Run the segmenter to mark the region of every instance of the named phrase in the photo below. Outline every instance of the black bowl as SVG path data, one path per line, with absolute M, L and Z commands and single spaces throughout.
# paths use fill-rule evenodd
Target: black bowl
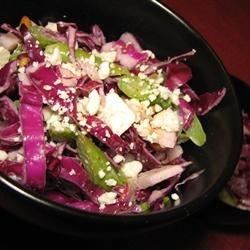
M 73 209 L 50 202 L 15 183 L 4 176 L 0 175 L 0 203 L 1 207 L 28 221 L 58 232 L 62 232 L 80 236 L 118 234 L 138 232 L 166 225 L 170 225 L 187 217 L 200 209 L 213 199 L 229 178 L 233 171 L 239 156 L 242 136 L 242 128 L 240 111 L 236 96 L 229 76 L 215 53 L 201 36 L 183 20 L 170 10 L 166 8 L 156 1 L 135 1 L 131 0 L 121 1 L 116 0 L 104 1 L 99 0 L 83 1 L 71 1 L 65 4 L 58 0 L 48 1 L 44 0 L 39 2 L 33 1 L 24 1 L 15 2 L 7 0 L 0 10 L 0 21 L 17 25 L 21 16 L 26 15 L 35 21 L 43 22 L 60 20 L 76 22 L 83 29 L 88 30 L 92 24 L 99 23 L 109 41 L 118 37 L 122 32 L 129 31 L 136 35 L 144 48 L 154 51 L 159 58 L 177 55 L 188 51 L 193 48 L 197 50 L 197 54 L 188 61 L 193 71 L 192 87 L 199 94 L 209 91 L 217 90 L 222 87 L 226 87 L 227 93 L 221 104 L 207 115 L 201 119 L 207 135 L 207 144 L 201 148 L 189 144 L 185 147 L 186 157 L 194 162 L 189 171 L 206 169 L 203 175 L 185 185 L 182 191 L 182 200 L 181 204 L 167 211 L 154 212 L 150 214 L 132 215 L 121 215 L 117 216 L 91 213 Z
M 241 230 L 250 230 L 250 211 L 237 208 L 232 206 L 225 203 L 219 198 L 216 199 L 204 209 L 199 213 L 197 214 L 199 219 L 214 227 L 225 230 L 233 231 L 237 230 L 237 232 Z M 249 100 L 250 94 L 250 84 L 246 83 L 234 76 L 231 76 L 236 92 L 238 98 L 242 109 L 247 113 L 250 114 Z

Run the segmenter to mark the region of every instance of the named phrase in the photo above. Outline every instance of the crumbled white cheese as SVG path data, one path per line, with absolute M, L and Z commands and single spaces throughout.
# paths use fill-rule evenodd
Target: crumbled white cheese
M 89 101 L 87 97 L 83 97 L 85 98 L 79 98 L 77 102 L 77 113 L 78 111 L 77 115 L 79 116 L 79 119 L 77 120 L 81 120 L 80 117 L 82 117 L 82 115 L 84 115 L 88 114 L 87 109 L 86 111 L 86 107 Z
M 91 91 L 88 97 L 88 102 L 86 106 L 86 108 L 87 112 L 91 115 L 95 115 L 98 111 L 99 110 L 100 102 L 101 100 L 99 95 L 96 89 L 95 89 Z
M 153 119 L 150 124 L 152 128 L 160 128 L 165 130 L 168 132 L 175 132 L 179 131 L 180 127 L 180 123 L 179 118 L 177 111 L 174 111 L 170 108 L 166 109 L 168 110 L 164 110 L 154 115 Z
M 110 178 L 110 179 L 105 180 L 105 183 L 109 186 L 116 186 L 117 182 L 115 179 Z
M 69 97 L 68 93 L 66 91 L 62 90 L 59 89 L 57 92 L 58 97 L 64 100 L 67 100 Z
M 76 175 L 76 173 L 74 169 L 71 169 L 71 171 L 69 173 L 70 176 L 72 176 Z
M 98 56 L 96 57 L 100 57 L 103 61 L 109 62 L 111 63 L 115 61 L 117 53 L 116 51 L 112 51 L 104 52 L 99 53 L 98 51 L 94 49 L 93 51 L 92 49 L 92 54 Z
M 103 170 L 99 170 L 98 173 L 98 175 L 102 180 L 106 174 Z
M 176 105 L 179 105 L 179 96 L 181 92 L 180 93 L 180 88 L 179 90 L 178 88 L 174 90 L 170 96 L 171 101 Z
M 132 178 L 137 176 L 142 170 L 143 166 L 141 162 L 139 161 L 133 160 L 135 161 L 125 162 L 123 165 L 121 169 L 125 176 L 129 178 Z
M 138 123 L 145 119 L 149 119 L 155 112 L 154 113 L 154 109 L 152 106 L 148 106 L 150 105 L 150 102 L 147 100 L 140 102 L 139 100 L 132 98 L 133 99 L 126 100 L 126 102 L 130 109 L 134 112 L 135 116 L 135 122 Z
M 122 134 L 134 123 L 135 119 L 135 115 L 134 113 L 123 100 L 119 95 L 113 92 L 109 92 L 105 97 L 104 105 L 101 111 L 99 116 L 101 120 L 102 120 L 111 128 L 114 133 L 120 135 Z
M 163 86 L 159 86 L 158 89 L 160 96 L 161 97 L 165 100 L 166 100 L 170 97 L 169 96 L 171 93 L 167 88 Z
M 0 69 L 6 64 L 8 63 L 10 56 L 10 52 L 5 48 L 1 46 L 0 47 Z
M 117 193 L 113 192 L 106 192 L 104 193 L 98 197 L 98 200 L 100 204 L 100 207 L 103 208 L 106 206 L 104 205 L 108 205 L 115 204 L 116 202 Z
M 46 26 L 44 27 L 51 30 L 52 31 L 57 32 L 58 31 L 57 27 L 57 23 L 53 22 L 48 22 Z
M 156 104 L 154 106 L 155 113 L 156 111 L 157 113 L 161 111 L 162 111 L 162 107 L 160 105 Z
M 58 79 L 52 84 L 57 85 L 61 83 L 61 81 L 62 80 Z
M 62 58 L 59 50 L 56 46 L 55 49 L 54 49 L 52 54 L 48 53 L 45 53 L 45 57 L 46 61 L 50 63 L 52 65 L 60 65 L 62 62 Z
M 191 101 L 191 97 L 190 96 L 186 94 L 186 95 L 183 96 L 183 98 L 186 102 L 190 102 Z
M 122 155 L 118 154 L 114 156 L 113 159 L 115 163 L 119 163 L 123 161 L 125 161 L 125 159 Z
M 179 195 L 176 193 L 172 193 L 171 196 L 172 199 L 175 200 L 175 201 L 180 199 Z
M 142 64 L 139 69 L 141 72 L 145 71 L 148 67 L 148 65 Z
M 36 69 L 39 67 L 39 62 L 35 61 L 32 63 L 33 68 Z
M 81 76 L 81 71 L 77 65 L 78 64 L 68 63 L 62 63 L 62 65 L 61 65 L 63 69 L 69 70 L 71 72 L 75 75 L 79 77 Z
M 48 85 L 44 85 L 43 88 L 43 89 L 48 91 L 52 90 L 52 86 Z
M 0 161 L 5 161 L 8 157 L 8 155 L 5 151 L 1 150 L 0 151 Z
M 155 58 L 155 54 L 151 51 L 149 50 L 145 50 L 142 52 L 146 52 L 150 58 L 154 59 Z
M 98 74 L 100 80 L 101 78 L 101 80 L 105 79 L 109 76 L 110 72 L 109 62 L 102 62 L 99 67 Z

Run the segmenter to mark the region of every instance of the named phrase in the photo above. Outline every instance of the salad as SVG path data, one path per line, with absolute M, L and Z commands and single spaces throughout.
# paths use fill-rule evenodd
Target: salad
M 17 28 L 5 23 L 0 26 L 4 31 L 0 36 L 0 171 L 24 186 L 55 202 L 86 211 L 116 214 L 143 213 L 169 208 L 180 203 L 181 198 L 178 192 L 178 187 L 200 175 L 203 171 L 195 172 L 183 179 L 183 173 L 193 163 L 182 158 L 183 152 L 181 144 L 189 140 L 200 147 L 206 142 L 206 136 L 198 117 L 206 114 L 223 99 L 227 89 L 223 88 L 210 93 L 196 94 L 189 85 L 192 78 L 192 71 L 185 61 L 196 53 L 194 49 L 183 54 L 160 61 L 152 51 L 144 50 L 134 36 L 128 32 L 122 34 L 117 40 L 107 42 L 103 33 L 98 25 L 93 25 L 90 32 L 81 31 L 75 23 L 61 22 L 48 22 L 45 26 L 35 23 L 29 17 L 23 16 Z
M 236 167 L 233 175 L 227 184 L 219 194 L 219 199 L 225 203 L 231 206 L 244 210 L 250 211 L 250 118 L 248 113 L 243 110 L 242 109 L 243 125 L 243 142 L 240 157 L 238 163 Z

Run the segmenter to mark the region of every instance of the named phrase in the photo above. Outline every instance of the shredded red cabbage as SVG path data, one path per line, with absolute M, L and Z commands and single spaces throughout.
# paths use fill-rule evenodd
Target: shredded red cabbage
M 23 142 L 24 156 L 24 165 L 23 169 L 24 173 L 24 180 L 26 184 L 32 188 L 39 190 L 43 190 L 46 182 L 45 178 L 46 168 L 45 145 L 44 127 L 43 123 L 42 108 L 43 103 L 42 101 L 42 97 L 36 90 L 33 86 L 26 86 L 20 83 L 19 91 L 20 95 L 20 106 L 19 110 Z
M 187 130 L 192 126 L 194 118 L 198 120 L 197 116 L 205 114 L 221 102 L 225 94 L 225 89 L 218 90 L 198 96 L 191 87 L 192 71 L 185 60 L 195 54 L 195 50 L 160 61 L 152 51 L 144 50 L 135 36 L 128 32 L 122 34 L 117 40 L 107 42 L 103 32 L 98 25 L 92 25 L 90 32 L 83 31 L 74 23 L 61 21 L 42 26 L 25 17 L 21 21 L 19 26 L 14 28 L 8 24 L 1 24 L 2 29 L 13 34 L 17 38 L 15 51 L 10 50 L 10 59 L 0 70 L 0 171 L 25 186 L 43 195 L 50 200 L 77 209 L 94 212 L 116 214 L 130 214 L 167 209 L 178 204 L 181 200 L 178 187 L 199 176 L 203 170 L 190 174 L 184 178 L 183 174 L 191 163 L 184 159 L 181 144 L 181 136 L 188 136 Z M 244 195 L 248 192 L 244 181 L 239 176 L 231 181 L 240 184 L 241 190 L 233 188 L 237 195 Z M 240 162 L 240 171 L 245 175 L 246 163 L 245 159 L 249 153 L 249 148 L 246 144 L 242 151 L 242 158 Z M 204 143 L 205 133 L 200 125 L 197 132 L 197 145 Z M 168 199 L 171 205 L 167 204 Z

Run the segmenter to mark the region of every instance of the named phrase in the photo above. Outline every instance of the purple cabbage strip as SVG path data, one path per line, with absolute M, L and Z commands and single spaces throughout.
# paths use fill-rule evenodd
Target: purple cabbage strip
M 114 134 L 110 128 L 103 122 L 98 118 L 95 116 L 91 115 L 87 117 L 86 126 L 87 131 L 93 136 L 95 137 L 110 148 L 115 152 L 118 154 L 124 154 L 128 152 L 129 151 L 129 147 L 128 143 L 121 138 L 121 137 L 116 134 Z
M 142 162 L 144 170 L 145 169 L 146 170 L 150 169 L 155 168 L 161 165 L 160 161 L 155 158 L 151 152 L 147 149 L 147 145 L 146 144 L 139 136 L 135 128 L 133 127 L 131 127 L 128 132 L 124 135 L 124 140 L 128 142 L 130 146 L 131 151 L 130 152 L 134 154 L 137 160 Z
M 93 80 L 90 80 L 88 81 L 83 84 L 79 84 L 77 87 L 77 89 L 79 89 L 82 93 L 84 96 L 88 96 L 91 91 L 95 89 L 99 89 L 102 85 L 101 83 Z
M 18 181 L 18 182 L 22 183 L 23 177 L 23 172 L 22 163 L 10 161 L 8 160 L 4 160 L 6 161 L 0 161 L 0 172 L 3 173 L 13 179 Z
M 179 62 L 183 60 L 186 60 L 187 57 L 189 57 L 193 56 L 196 52 L 196 50 L 194 49 L 190 50 L 192 51 L 187 52 L 171 58 L 168 60 L 169 64 L 174 62 L 176 62 L 174 63 Z
M 205 170 L 203 169 L 198 171 L 197 171 L 188 176 L 183 180 L 175 185 L 175 189 L 178 190 L 179 186 L 181 186 L 185 184 L 187 182 L 191 180 L 195 179 L 201 175 Z
M 94 185 L 90 180 L 88 174 L 83 167 L 78 159 L 70 157 L 62 156 L 61 163 L 61 172 L 60 170 L 59 178 L 66 180 L 74 184 L 80 188 L 86 196 L 87 195 L 95 204 L 99 204 L 97 199 L 103 192 L 103 190 Z
M 172 177 L 167 181 L 169 182 L 167 186 L 167 187 L 164 188 L 159 190 L 154 190 L 151 194 L 148 199 L 148 203 L 152 206 L 157 200 L 161 200 L 164 197 L 170 194 L 175 186 L 178 182 L 180 178 L 181 175 L 177 175 L 173 177 Z
M 182 116 L 183 129 L 186 130 L 190 127 L 194 117 L 195 113 L 195 112 L 192 106 L 187 102 L 183 99 L 179 99 L 179 103 L 180 103 L 179 107 L 179 111 L 181 118 Z
M 46 195 L 46 197 L 50 200 L 64 205 L 82 210 L 93 212 L 97 212 L 99 209 L 97 205 L 90 201 L 86 200 L 80 201 L 67 196 L 58 192 L 52 191 L 54 192 L 48 192 Z
M 71 88 L 64 87 L 55 71 L 52 67 L 47 68 L 45 65 L 41 65 L 34 71 L 32 71 L 33 67 L 27 69 L 27 73 L 31 80 L 34 85 L 42 96 L 46 99 L 47 103 L 51 106 L 53 111 L 59 111 L 59 115 L 60 114 L 66 113 L 75 115 L 76 111 L 76 96 L 74 92 Z
M 199 97 L 191 87 L 187 84 L 183 84 L 181 87 L 181 90 L 184 95 L 188 95 L 191 99 L 192 100 L 199 101 L 200 99 Z
M 53 31 L 50 29 L 40 26 L 39 26 L 41 34 L 44 35 L 44 36 L 56 41 L 64 43 L 68 42 L 67 41 L 66 34 L 61 34 L 63 33 Z M 57 22 L 57 26 L 59 27 L 60 30 L 60 28 Z
M 130 32 L 126 32 L 122 34 L 119 39 L 120 40 L 124 42 L 126 43 L 124 44 L 128 44 L 128 43 L 132 44 L 135 49 L 140 52 L 141 50 L 142 52 L 142 49 L 139 43 L 133 34 L 129 33 Z
M 149 187 L 151 187 L 162 182 L 163 181 L 167 180 L 177 175 L 181 175 L 187 166 L 191 164 L 191 162 L 184 162 L 179 164 L 173 165 L 167 165 L 156 168 L 140 173 L 137 179 L 137 187 L 140 189 L 145 189 Z
M 224 97 L 226 93 L 226 88 L 222 88 L 213 92 L 207 92 L 199 96 L 199 100 L 196 100 L 191 103 L 191 104 L 197 115 L 204 115 L 208 113 L 209 111 L 220 103 Z
M 20 125 L 19 118 L 16 107 L 15 106 L 11 99 L 10 99 L 6 96 L 4 96 L 0 98 L 0 115 L 1 119 L 4 123 L 4 124 L 0 129 L 0 144 L 8 146 L 12 146 L 17 145 L 21 143 L 21 136 L 19 131 Z
M 68 25 L 68 29 L 67 34 L 69 50 L 70 54 L 70 58 L 71 62 L 74 62 L 75 60 L 75 53 L 76 37 L 76 33 L 77 29 L 75 27 L 69 26 Z
M 92 39 L 95 44 L 100 47 L 106 43 L 106 39 L 101 29 L 98 25 L 93 25 L 91 29 L 92 31 Z
M 23 38 L 23 37 L 20 31 L 15 28 L 14 28 L 10 25 L 6 23 L 3 23 L 0 27 L 4 30 L 8 32 L 11 32 L 12 33 L 22 40 Z
M 20 123 L 19 121 L 17 122 L 0 129 L 0 144 L 8 146 L 12 146 L 19 145 L 22 141 L 21 135 L 19 131 L 20 127 Z
M 147 66 L 147 67 L 143 73 L 147 75 L 149 75 L 155 72 L 157 69 L 162 68 L 169 64 L 169 62 L 167 60 L 163 61 L 154 60 L 153 63 L 151 60 L 149 65 L 148 63 Z
M 101 50 L 105 52 L 111 51 L 115 51 L 117 52 L 116 59 L 121 65 L 129 69 L 133 69 L 136 65 L 145 61 L 148 60 L 149 56 L 148 52 L 142 51 L 137 51 L 133 45 L 131 44 L 126 44 L 124 41 L 120 40 L 116 40 L 118 41 L 111 42 L 104 44 Z
M 46 178 L 46 168 L 45 145 L 44 129 L 43 120 L 42 107 L 43 103 L 42 100 L 42 96 L 38 93 L 34 87 L 30 86 L 25 86 L 21 82 L 19 87 L 20 101 L 20 110 L 19 108 L 21 125 L 23 139 L 24 157 L 24 179 L 25 185 L 37 190 L 43 190 L 45 186 Z
M 4 120 L 5 123 L 9 125 L 10 124 L 12 124 L 20 120 L 19 119 L 19 118 L 16 106 L 15 105 L 12 101 L 11 99 L 6 96 L 2 96 L 4 97 L 0 97 L 0 116 L 2 120 Z
M 13 75 L 17 70 L 17 61 L 15 60 L 7 63 L 4 67 L 0 69 L 0 94 L 7 90 L 11 89 L 11 88 L 14 84 L 14 80 Z
M 106 42 L 105 36 L 104 35 L 102 31 L 98 25 L 93 25 L 92 27 L 92 31 L 91 33 L 87 33 L 83 31 L 77 31 L 76 36 L 77 41 L 80 45 L 88 48 L 89 50 L 98 49 L 103 46 Z
M 32 36 L 28 30 L 28 29 L 25 25 L 21 25 L 20 30 L 23 36 L 24 42 L 24 48 L 32 62 L 34 61 L 39 62 L 44 62 L 44 57 L 43 52 L 40 47 L 38 43 L 36 41 Z
M 167 78 L 165 82 L 165 86 L 172 91 L 177 88 L 188 82 L 192 77 L 192 72 L 190 68 L 186 64 L 182 63 L 170 63 L 169 65 L 168 63 L 166 74 L 167 72 Z

